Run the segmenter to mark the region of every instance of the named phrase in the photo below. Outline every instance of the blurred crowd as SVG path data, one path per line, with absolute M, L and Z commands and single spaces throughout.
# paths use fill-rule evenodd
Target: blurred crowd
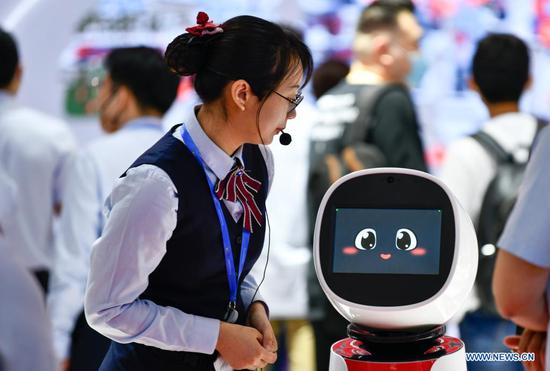
M 117 180 L 141 153 L 154 144 L 165 132 L 162 121 L 172 104 L 201 104 L 192 93 L 185 102 L 175 101 L 179 79 L 169 71 L 159 51 L 144 46 L 113 49 L 104 60 L 105 73 L 97 100 L 98 121 L 106 135 L 80 147 L 70 127 L 59 118 L 51 117 L 17 102 L 17 95 L 24 69 L 20 62 L 16 40 L 8 32 L 0 31 L 0 296 L 0 370 L 97 370 L 111 341 L 89 326 L 83 311 L 91 251 L 105 224 L 104 204 Z M 328 369 L 330 344 L 346 336 L 347 322 L 334 310 L 317 283 L 312 260 L 312 232 L 321 197 L 331 183 L 348 172 L 377 166 L 398 167 L 429 171 L 416 108 L 410 92 L 421 76 L 419 44 L 424 32 L 415 16 L 414 4 L 405 0 L 379 0 L 364 8 L 358 21 L 352 47 L 353 60 L 331 59 L 316 65 L 310 91 L 286 130 L 293 136 L 291 146 L 271 145 L 276 173 L 267 202 L 271 230 L 262 254 L 251 273 L 258 278 L 279 343 L 279 358 L 272 370 L 309 371 Z M 468 352 L 535 352 L 536 362 L 469 363 L 469 370 L 545 370 L 547 347 L 550 243 L 550 133 L 546 121 L 520 109 L 519 100 L 532 83 L 529 46 L 517 36 L 501 33 L 487 35 L 478 43 L 471 62 L 469 88 L 479 94 L 490 116 L 478 132 L 450 143 L 437 175 L 445 182 L 472 218 L 478 235 L 480 258 L 477 282 L 468 300 L 446 330 L 464 341 Z M 172 126 L 187 119 L 176 108 L 171 110 Z

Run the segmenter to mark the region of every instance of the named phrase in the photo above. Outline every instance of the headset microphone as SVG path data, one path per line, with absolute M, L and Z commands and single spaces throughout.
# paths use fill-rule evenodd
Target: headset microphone
M 285 146 L 290 144 L 292 140 L 291 135 L 287 133 L 284 133 L 281 129 L 281 134 L 279 138 L 280 143 Z

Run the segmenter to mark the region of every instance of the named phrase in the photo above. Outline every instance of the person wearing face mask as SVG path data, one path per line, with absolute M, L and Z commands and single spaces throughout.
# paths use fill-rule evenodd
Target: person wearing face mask
M 412 70 L 412 57 L 418 53 L 418 44 L 423 32 L 414 15 L 414 7 L 411 1 L 397 0 L 377 0 L 362 10 L 353 44 L 354 57 L 349 72 L 341 82 L 322 96 L 317 102 L 320 113 L 319 123 L 312 128 L 312 148 L 329 148 L 340 141 L 346 145 L 350 142 L 367 143 L 378 150 L 383 158 L 384 166 L 408 168 L 427 171 L 415 108 L 408 89 L 407 80 Z M 317 368 L 321 370 L 328 369 L 330 345 L 345 336 L 346 322 L 330 305 L 322 292 L 311 267 L 308 285 L 310 304 L 310 309 L 316 340 Z M 318 198 L 313 183 L 315 167 L 312 166 L 310 178 L 310 220 L 316 215 Z M 355 134 L 355 128 L 362 126 L 367 128 L 366 134 Z M 360 170 L 364 164 L 356 162 L 358 166 L 350 170 Z M 326 142 L 326 147 L 318 146 L 316 142 Z
M 98 98 L 100 122 L 103 130 L 108 134 L 94 141 L 74 155 L 69 161 L 67 168 L 63 210 L 60 219 L 59 236 L 57 240 L 48 306 L 53 325 L 56 353 L 63 370 L 98 370 L 109 345 L 109 340 L 90 328 L 84 319 L 84 295 L 89 266 L 89 261 L 93 242 L 101 235 L 105 222 L 102 211 L 104 202 L 118 177 L 129 167 L 136 158 L 156 142 L 163 134 L 161 119 L 176 97 L 179 77 L 168 69 L 159 51 L 146 47 L 126 47 L 112 50 L 104 60 L 106 76 L 100 87 Z
M 199 12 L 196 26 L 190 27 L 168 45 L 165 56 L 168 66 L 182 76 L 193 76 L 195 90 L 203 103 L 195 107 L 183 124 L 175 126 L 132 164 L 116 183 L 106 202 L 108 216 L 101 236 L 94 244 L 85 301 L 86 318 L 91 327 L 113 340 L 99 370 L 157 370 L 200 371 L 261 368 L 276 361 L 277 344 L 268 316 L 267 307 L 258 293 L 258 284 L 249 273 L 261 253 L 268 221 L 265 202 L 273 176 L 273 158 L 267 147 L 296 115 L 296 107 L 302 100 L 301 89 L 309 79 L 313 63 L 309 49 L 295 36 L 275 24 L 253 16 L 238 16 L 215 25 L 204 12 Z
M 414 15 L 414 5 L 408 1 L 390 1 L 378 0 L 369 5 L 361 14 L 353 44 L 354 59 L 344 82 L 326 94 L 325 99 L 336 99 L 351 93 L 355 95 L 354 104 L 361 104 L 359 96 L 366 90 L 383 87 L 371 109 L 371 119 L 365 140 L 377 146 L 385 157 L 387 166 L 409 168 L 426 171 L 422 144 L 419 133 L 419 126 L 416 116 L 415 109 L 408 90 L 408 81 L 416 79 L 419 71 L 413 68 L 413 61 L 417 60 L 419 43 L 423 32 Z M 347 107 L 342 107 L 342 113 Z

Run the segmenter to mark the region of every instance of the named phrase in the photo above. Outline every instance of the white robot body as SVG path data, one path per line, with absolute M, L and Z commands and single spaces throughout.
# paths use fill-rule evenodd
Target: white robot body
M 315 231 L 314 246 L 318 246 L 318 238 L 320 233 L 322 213 L 330 196 L 331 190 L 335 189 L 341 184 L 348 181 L 352 178 L 390 172 L 394 174 L 409 174 L 423 177 L 439 185 L 447 194 L 453 206 L 456 229 L 456 237 L 455 246 L 461 246 L 461 249 L 455 249 L 452 269 L 446 283 L 436 295 L 422 302 L 404 306 L 394 307 L 384 307 L 366 306 L 351 302 L 335 294 L 327 284 L 321 272 L 318 249 L 314 255 L 314 264 L 320 284 L 328 299 L 339 313 L 350 322 L 388 330 L 410 328 L 429 325 L 437 325 L 446 323 L 456 312 L 467 296 L 473 285 L 477 269 L 478 254 L 477 241 L 473 224 L 465 211 L 444 183 L 429 174 L 407 169 L 387 168 L 380 168 L 355 172 L 340 179 L 331 186 L 323 200 L 319 209 Z
M 329 300 L 339 313 L 352 324 L 347 328 L 349 337 L 334 344 L 331 349 L 330 371 L 426 371 L 466 371 L 465 348 L 462 340 L 444 336 L 444 325 L 460 308 L 473 286 L 477 270 L 478 250 L 476 235 L 470 218 L 446 185 L 435 177 L 419 171 L 396 168 L 379 168 L 355 172 L 343 177 L 333 184 L 325 194 L 318 211 L 314 236 L 314 265 L 321 287 Z

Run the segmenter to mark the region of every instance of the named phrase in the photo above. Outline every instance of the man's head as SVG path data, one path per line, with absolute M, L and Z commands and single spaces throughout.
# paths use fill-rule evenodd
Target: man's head
M 353 47 L 355 58 L 367 68 L 381 75 L 384 80 L 390 82 L 404 82 L 411 68 L 411 55 L 418 53 L 418 44 L 423 32 L 414 15 L 414 6 L 410 1 L 398 0 L 378 0 L 369 5 L 362 13 L 359 21 Z
M 15 40 L 11 35 L 0 28 L 0 90 L 6 91 L 10 94 L 16 94 L 19 88 L 21 79 L 22 71 L 19 61 L 19 56 Z
M 472 70 L 473 78 L 470 82 L 471 87 L 480 93 L 483 99 L 487 104 L 506 103 L 517 103 L 523 92 L 528 86 L 530 82 L 529 71 L 529 53 L 528 48 L 522 40 L 515 36 L 508 34 L 490 34 L 481 40 L 478 44 L 473 60 Z
M 161 116 L 168 110 L 175 98 L 180 78 L 168 69 L 160 52 L 154 49 L 146 47 L 117 48 L 110 52 L 104 63 L 107 74 L 99 91 L 100 113 L 100 118 L 103 129 L 107 132 L 113 132 L 119 129 L 130 120 L 142 116 Z

